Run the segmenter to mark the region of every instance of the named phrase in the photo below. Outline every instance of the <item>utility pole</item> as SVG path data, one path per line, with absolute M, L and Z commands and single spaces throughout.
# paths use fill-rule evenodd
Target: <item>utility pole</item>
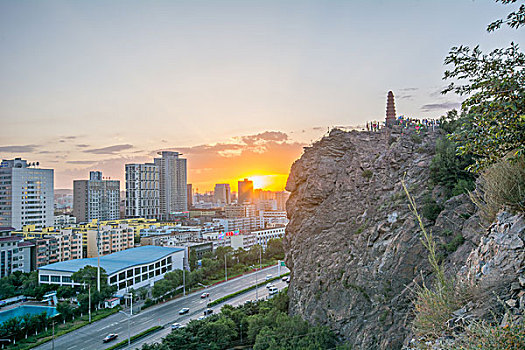
M 55 333 L 54 330 L 55 323 L 53 320 L 52 325 L 52 350 L 54 350 L 55 349 L 54 338 Z
M 225 281 L 229 280 L 228 279 L 227 274 L 227 265 L 226 254 L 224 254 L 225 271 Z
M 88 298 L 89 302 L 88 300 L 89 306 L 88 312 L 89 318 L 89 323 L 91 323 L 91 294 L 90 292 L 91 286 L 89 282 L 88 287 Z
M 185 257 L 183 257 L 183 296 L 185 296 Z
M 99 219 L 97 219 L 97 265 L 98 263 L 97 272 L 97 291 L 100 292 L 100 228 Z

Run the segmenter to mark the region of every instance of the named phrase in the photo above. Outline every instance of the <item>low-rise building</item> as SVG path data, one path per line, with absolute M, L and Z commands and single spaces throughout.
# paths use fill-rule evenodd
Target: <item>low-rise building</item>
M 55 215 L 54 218 L 54 226 L 57 227 L 62 227 L 74 224 L 76 224 L 76 217 L 68 214 L 65 214 L 61 215 Z
M 240 234 L 238 235 L 230 236 L 231 246 L 234 250 L 241 249 L 248 250 L 252 246 L 257 244 L 257 240 L 255 235 L 253 234 Z
M 255 237 L 256 239 L 256 243 L 254 244 L 258 244 L 262 246 L 265 251 L 267 246 L 268 241 L 272 239 L 276 239 L 284 237 L 285 232 L 285 228 L 283 225 L 282 227 L 272 228 L 260 230 L 252 231 L 252 233 Z
M 82 258 L 82 235 L 71 231 L 72 230 L 63 230 L 56 233 L 48 233 L 29 240 L 35 244 L 35 267 L 38 268 L 53 263 Z
M 144 246 L 126 250 L 100 257 L 100 267 L 103 268 L 107 275 L 107 281 L 109 285 L 117 287 L 117 293 L 121 294 L 132 288 L 137 289 L 146 286 L 152 286 L 157 281 L 162 279 L 166 273 L 183 268 L 184 254 L 184 249 L 152 246 Z M 87 266 L 97 267 L 97 258 L 86 258 L 61 262 L 52 264 L 39 268 L 39 282 L 42 284 L 51 284 L 69 286 L 81 285 L 71 279 L 74 273 Z
M 29 242 L 24 242 L 22 237 L 10 235 L 10 232 L 14 229 L 9 227 L 0 227 L 0 278 L 5 277 L 16 271 L 25 272 L 31 272 L 32 260 L 31 250 L 35 245 Z
M 127 224 L 119 224 L 110 224 L 102 225 L 95 230 L 89 230 L 86 232 L 87 238 L 87 258 L 95 257 L 99 255 L 105 255 L 110 254 L 124 250 L 129 249 L 134 247 L 134 239 L 135 235 L 133 229 L 129 228 Z

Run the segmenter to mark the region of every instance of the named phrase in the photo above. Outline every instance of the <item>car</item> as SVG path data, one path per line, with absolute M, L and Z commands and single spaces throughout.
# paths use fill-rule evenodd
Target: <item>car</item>
M 269 289 L 269 295 L 273 295 L 278 293 L 278 289 L 275 287 L 273 287 Z
M 208 308 L 204 310 L 204 316 L 205 316 L 209 315 L 213 313 L 213 309 L 209 308 Z
M 183 327 L 182 324 L 178 323 L 173 323 L 171 327 L 172 330 L 178 329 Z
M 109 334 L 103 339 L 103 343 L 106 343 L 111 341 L 117 338 L 118 336 L 118 334 L 112 333 L 110 334 Z
M 289 282 L 289 277 L 288 276 L 284 276 L 283 278 L 282 276 L 282 281 L 287 282 Z
M 179 311 L 179 315 L 187 314 L 190 310 L 189 308 L 183 308 Z
M 203 316 L 201 316 L 196 319 L 200 321 L 205 319 L 207 317 Z
M 266 288 L 271 289 L 269 288 L 273 287 L 275 286 L 271 283 L 268 283 L 266 286 Z
M 207 298 L 210 296 L 210 293 L 202 293 L 201 296 L 202 299 Z
M 268 274 L 267 276 L 266 274 L 266 280 L 268 280 L 272 278 L 272 274 Z

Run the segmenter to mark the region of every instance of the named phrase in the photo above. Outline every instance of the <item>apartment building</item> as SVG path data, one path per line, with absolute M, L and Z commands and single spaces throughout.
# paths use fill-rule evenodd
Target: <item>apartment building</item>
M 125 210 L 125 216 L 128 218 L 140 218 L 155 219 L 160 218 L 160 176 L 158 166 L 152 163 L 147 163 L 143 164 L 125 164 L 126 191 Z
M 60 232 L 54 233 L 47 233 L 29 240 L 35 244 L 36 257 L 35 262 L 36 268 L 38 268 L 53 263 L 82 258 L 82 234 L 74 232 L 70 230 L 61 230 Z
M 167 151 L 157 152 L 162 157 L 154 159 L 154 164 L 158 167 L 159 173 L 160 205 L 160 214 L 162 219 L 168 220 L 178 213 L 188 211 L 187 188 L 187 166 L 186 159 L 180 157 L 182 154 L 178 152 Z
M 106 255 L 132 248 L 134 247 L 134 240 L 135 234 L 133 228 L 131 228 L 126 224 L 116 223 L 114 224 L 110 223 L 105 225 L 99 225 L 99 227 L 95 229 L 90 229 L 86 231 L 87 243 L 86 248 L 87 258 L 97 257 L 100 253 L 100 256 Z
M 86 222 L 94 220 L 111 220 L 120 218 L 120 180 L 107 180 L 102 178 L 102 172 L 96 171 L 91 171 L 89 180 L 75 180 L 73 184 L 73 215 L 77 218 L 77 222 Z

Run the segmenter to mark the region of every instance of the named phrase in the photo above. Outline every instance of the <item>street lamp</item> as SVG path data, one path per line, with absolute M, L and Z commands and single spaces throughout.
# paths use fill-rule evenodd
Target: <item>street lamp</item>
M 128 321 L 128 350 L 130 347 L 130 323 L 131 315 L 126 313 L 123 311 L 119 311 L 119 313 L 121 313 L 125 315 L 127 317 Z
M 133 313 L 133 293 L 128 292 L 124 294 L 125 299 L 126 298 L 129 298 L 131 301 L 130 310 L 130 314 L 132 317 Z
M 224 256 L 225 272 L 225 281 L 228 281 L 227 272 L 227 255 L 230 255 L 234 253 L 232 252 L 228 252 L 230 253 L 225 253 Z

